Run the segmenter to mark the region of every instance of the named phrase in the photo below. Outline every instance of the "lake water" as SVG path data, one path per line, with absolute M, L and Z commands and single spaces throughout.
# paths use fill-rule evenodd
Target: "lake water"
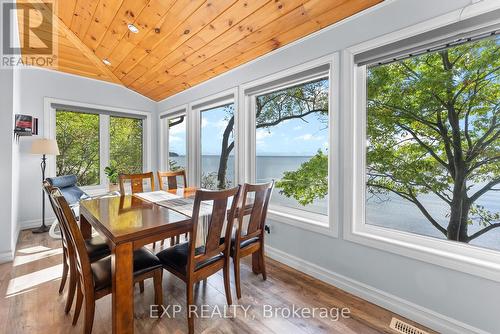
M 395 195 L 390 195 L 383 201 L 368 199 L 366 207 L 366 218 L 368 224 L 380 226 L 442 239 L 444 236 L 433 226 L 427 220 L 413 204 Z M 258 156 L 256 160 L 257 182 L 266 182 L 281 178 L 284 171 L 292 171 L 297 169 L 301 163 L 308 161 L 311 157 L 303 156 Z M 435 196 L 429 195 L 423 195 L 420 199 L 423 204 L 442 226 L 446 228 L 447 216 L 447 206 Z M 470 242 L 470 244 L 488 248 L 500 250 L 500 227 L 490 231 Z M 477 203 L 494 212 L 500 212 L 500 192 L 491 192 L 482 196 Z M 284 206 L 298 208 L 305 208 L 296 201 L 280 194 L 277 188 L 272 196 L 272 203 Z M 218 168 L 219 156 L 202 156 L 202 172 L 216 172 Z M 307 211 L 323 214 L 327 214 L 327 198 L 315 201 L 306 207 Z M 230 180 L 234 180 L 234 157 L 229 158 L 227 175 Z M 185 156 L 170 157 L 181 166 L 185 166 Z M 469 235 L 480 229 L 478 225 L 471 225 L 469 229 Z

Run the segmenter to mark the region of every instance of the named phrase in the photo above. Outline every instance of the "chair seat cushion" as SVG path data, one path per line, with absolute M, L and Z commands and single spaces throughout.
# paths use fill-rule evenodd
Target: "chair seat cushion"
M 189 242 L 184 242 L 168 248 L 158 253 L 157 256 L 163 265 L 166 269 L 171 268 L 180 273 L 185 275 L 189 252 Z M 195 271 L 215 262 L 220 259 L 224 257 L 222 253 L 220 254 L 201 262 L 196 265 Z M 195 255 L 203 254 L 205 252 L 205 248 L 206 247 L 202 246 L 195 249 Z
M 85 240 L 85 246 L 91 262 L 93 262 L 109 255 L 110 255 L 111 252 L 108 246 L 102 237 L 96 236 L 89 239 Z
M 112 283 L 111 260 L 110 255 L 95 262 L 91 263 L 95 289 L 99 290 L 110 287 Z M 134 252 L 134 261 L 133 265 L 134 271 L 134 277 L 161 267 L 163 266 L 155 255 L 145 248 L 140 248 Z
M 258 237 L 254 237 L 247 240 L 241 241 L 240 244 L 240 249 L 245 247 L 258 241 L 259 239 Z M 230 251 L 230 255 L 233 256 L 235 247 L 236 241 L 235 233 L 233 233 L 231 237 L 231 244 Z M 220 241 L 221 245 L 224 241 L 225 239 L 223 236 Z

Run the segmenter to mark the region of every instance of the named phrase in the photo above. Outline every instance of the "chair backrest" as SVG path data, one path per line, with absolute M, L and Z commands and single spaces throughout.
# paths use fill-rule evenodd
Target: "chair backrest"
M 67 250 L 69 241 L 67 235 L 66 231 L 63 227 L 62 217 L 61 216 L 59 210 L 58 211 L 55 201 L 54 196 L 58 191 L 62 196 L 62 194 L 58 188 L 51 185 L 49 181 L 45 180 L 43 183 L 43 188 L 47 195 L 48 195 L 49 201 L 54 212 L 59 223 L 61 234 L 61 240 L 63 245 Z
M 119 179 L 120 191 L 121 195 L 125 195 L 125 190 L 124 181 L 129 180 L 131 185 L 131 189 L 132 193 L 144 192 L 143 181 L 149 178 L 150 182 L 150 187 L 153 192 L 155 188 L 154 185 L 154 176 L 153 172 L 146 172 L 148 173 L 134 174 L 120 174 Z
M 265 222 L 269 203 L 274 186 L 274 180 L 273 182 L 261 184 L 252 184 L 244 183 L 240 202 L 241 205 L 238 216 L 238 221 L 235 244 L 239 246 L 240 242 L 251 238 L 263 236 Z M 246 215 L 250 216 L 248 223 L 246 227 L 246 231 L 243 231 L 243 222 Z M 244 209 L 248 207 L 247 201 L 250 197 L 253 199 L 250 211 Z
M 84 191 L 77 186 L 77 175 L 63 175 L 65 176 L 51 177 L 44 180 L 51 186 L 59 189 L 60 191 L 65 197 L 67 201 L 71 206 L 77 203 L 81 200 L 89 197 Z
M 218 191 L 198 190 L 196 192 L 193 209 L 192 218 L 193 226 L 190 234 L 189 247 L 190 256 L 188 258 L 188 271 L 193 272 L 196 265 L 198 263 L 211 258 L 221 253 L 229 256 L 232 229 L 236 210 L 240 192 L 240 186 L 230 189 Z M 204 216 L 203 219 L 208 219 L 207 229 L 207 233 L 204 245 L 204 252 L 200 254 L 195 254 L 198 226 L 201 206 L 209 203 L 205 202 L 211 202 L 211 212 L 208 216 Z M 232 198 L 231 208 L 228 211 L 228 200 Z M 226 226 L 226 232 L 222 240 L 224 226 Z
M 85 291 L 94 292 L 94 285 L 90 262 L 90 260 L 86 248 L 84 239 L 82 234 L 70 207 L 64 197 L 56 192 L 53 194 L 55 206 L 62 218 L 62 224 L 68 235 L 68 238 L 71 244 L 71 249 L 74 253 L 75 266 L 79 274 L 80 279 Z
M 177 177 L 182 177 L 183 183 L 183 188 L 187 187 L 187 183 L 185 170 L 179 170 L 177 171 L 170 171 L 162 172 L 158 171 L 157 173 L 159 185 L 160 190 L 164 190 L 163 178 L 167 178 L 167 189 L 165 190 L 177 189 L 178 187 Z

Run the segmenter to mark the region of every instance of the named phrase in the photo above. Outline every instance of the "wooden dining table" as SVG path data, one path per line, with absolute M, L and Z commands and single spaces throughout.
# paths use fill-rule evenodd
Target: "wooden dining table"
M 135 195 L 108 196 L 80 201 L 80 227 L 84 238 L 90 238 L 92 233 L 92 226 L 102 238 L 103 237 L 111 249 L 112 267 L 112 333 L 134 333 L 134 306 L 133 261 L 133 251 L 143 246 L 192 231 L 191 217 L 186 212 L 186 204 L 177 207 L 179 201 L 165 201 L 156 203 L 145 199 L 140 193 Z M 197 188 L 181 188 L 167 191 L 167 193 L 181 199 L 194 199 Z M 260 273 L 259 257 L 254 257 L 252 261 L 252 268 L 255 273 Z

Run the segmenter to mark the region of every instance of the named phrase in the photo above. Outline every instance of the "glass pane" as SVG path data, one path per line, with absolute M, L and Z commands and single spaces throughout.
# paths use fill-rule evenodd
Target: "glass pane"
M 327 78 L 255 97 L 256 98 L 256 182 L 268 182 L 276 179 L 276 190 L 273 194 L 271 203 L 282 206 L 290 207 L 316 213 L 327 214 L 328 176 L 328 144 L 329 140 L 328 129 L 328 98 L 329 82 Z
M 168 125 L 168 169 L 171 170 L 177 170 L 186 168 L 186 119 L 185 115 L 181 115 L 183 116 L 167 119 Z
M 115 167 L 118 174 L 123 173 L 127 174 L 132 173 L 143 173 L 143 121 L 139 119 L 110 116 L 110 166 Z
M 220 189 L 231 188 L 234 184 L 234 103 L 202 111 L 201 116 L 201 187 L 208 189 Z
M 367 182 L 366 223 L 412 233 L 496 249 L 500 249 L 500 145 L 500 44 L 498 38 L 490 38 L 384 65 L 369 67 L 367 71 Z
M 60 155 L 56 157 L 56 172 L 57 176 L 68 175 L 72 174 L 76 175 L 80 186 L 96 185 L 100 183 L 100 167 L 99 126 L 99 115 L 80 113 L 62 110 L 56 110 L 56 137 L 60 152 Z

